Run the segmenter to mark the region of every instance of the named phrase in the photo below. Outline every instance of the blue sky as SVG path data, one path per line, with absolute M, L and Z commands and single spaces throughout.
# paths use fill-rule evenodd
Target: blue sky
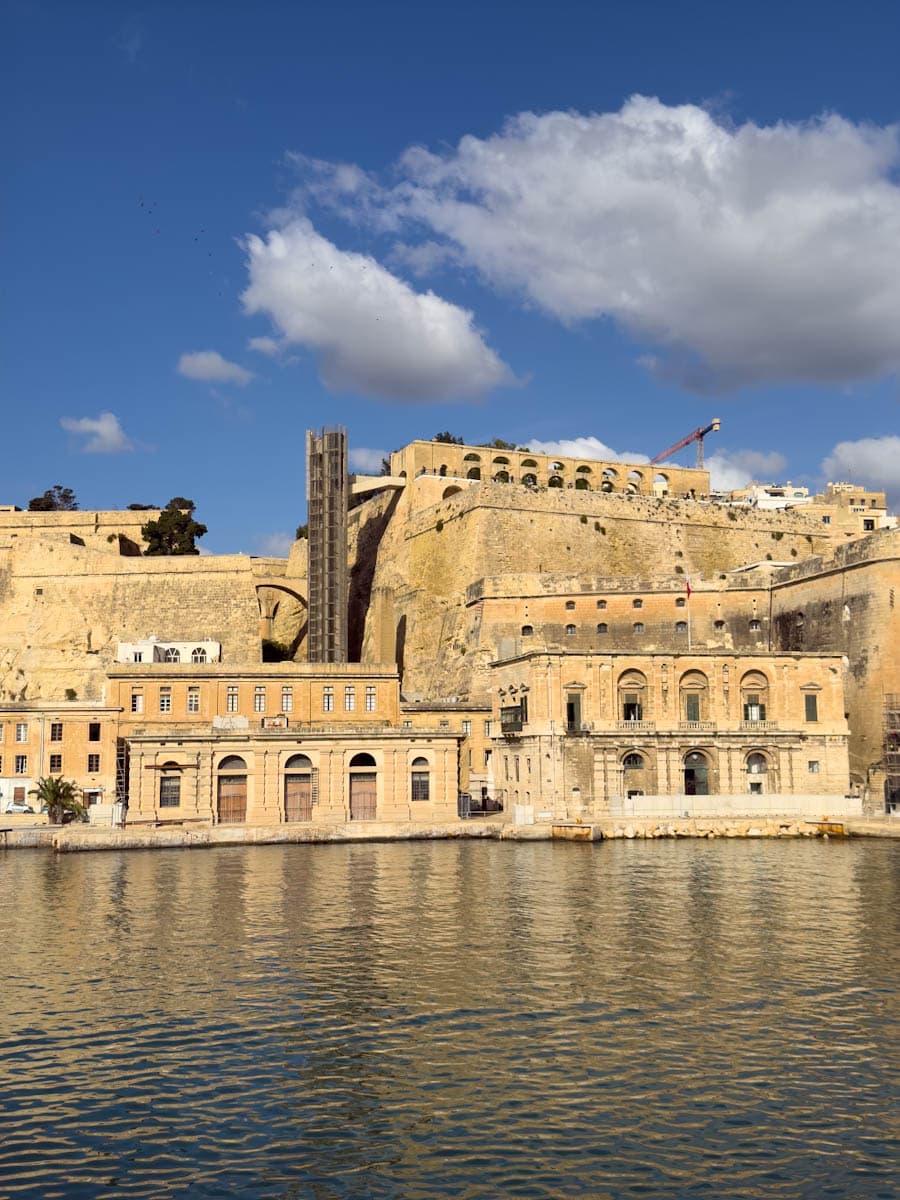
M 897 374 L 900 357 L 900 98 L 896 64 L 900 11 L 896 4 L 632 3 L 477 4 L 107 3 L 6 0 L 0 69 L 6 113 L 2 396 L 10 432 L 0 501 L 20 504 L 57 482 L 73 487 L 85 509 L 193 496 L 213 552 L 278 550 L 305 513 L 304 430 L 346 423 L 359 467 L 409 440 L 449 429 L 476 443 L 491 438 L 651 456 L 717 414 L 723 430 L 707 444 L 721 483 L 784 477 L 818 486 L 830 476 L 886 487 L 900 501 Z

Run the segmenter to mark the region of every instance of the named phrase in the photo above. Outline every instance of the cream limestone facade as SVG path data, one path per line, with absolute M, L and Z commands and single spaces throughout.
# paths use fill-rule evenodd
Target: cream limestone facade
M 0 814 L 4 814 L 7 804 L 24 802 L 38 811 L 39 803 L 30 793 L 40 778 L 50 775 L 60 775 L 75 782 L 80 790 L 82 802 L 87 806 L 111 803 L 116 791 L 116 736 L 117 712 L 104 705 L 80 703 L 76 701 L 45 706 L 34 702 L 19 702 L 0 706 Z
M 844 709 L 841 659 L 838 655 L 612 654 L 534 652 L 494 665 L 495 776 L 509 807 L 526 805 L 553 818 L 585 819 L 615 813 L 623 800 L 640 796 L 680 797 L 679 810 L 696 809 L 699 796 L 746 796 L 753 806 L 772 796 L 784 797 L 780 812 L 803 808 L 801 797 L 832 797 L 831 810 L 840 810 L 849 787 L 848 730 Z
M 111 698 L 117 710 L 117 733 L 127 750 L 128 824 L 196 821 L 265 825 L 301 821 L 330 826 L 351 821 L 434 822 L 454 820 L 457 814 L 459 734 L 434 724 L 411 729 L 401 724 L 398 675 L 392 666 L 345 664 L 274 664 L 240 668 L 216 664 L 154 663 L 113 669 L 108 677 Z

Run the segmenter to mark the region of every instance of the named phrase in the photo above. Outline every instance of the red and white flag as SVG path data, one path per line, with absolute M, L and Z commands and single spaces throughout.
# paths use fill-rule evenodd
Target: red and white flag
M 685 577 L 686 593 L 687 598 L 690 598 L 691 592 L 692 591 L 690 577 L 686 575 Z

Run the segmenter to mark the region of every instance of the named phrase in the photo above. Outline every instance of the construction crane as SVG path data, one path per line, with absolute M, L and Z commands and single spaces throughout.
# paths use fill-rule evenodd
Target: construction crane
M 704 437 L 711 432 L 720 431 L 720 418 L 714 418 L 707 426 L 698 428 L 650 460 L 652 465 L 668 460 L 674 454 L 696 441 L 697 445 L 697 468 L 702 470 L 704 463 L 704 453 L 703 449 Z

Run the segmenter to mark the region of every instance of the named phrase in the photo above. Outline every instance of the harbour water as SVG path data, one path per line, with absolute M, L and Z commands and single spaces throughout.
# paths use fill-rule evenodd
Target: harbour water
M 5 1197 L 487 1197 L 895 1197 L 896 1191 L 900 842 L 716 841 L 587 844 L 455 842 L 262 847 L 56 856 L 42 851 L 0 852 L 0 1196 Z

